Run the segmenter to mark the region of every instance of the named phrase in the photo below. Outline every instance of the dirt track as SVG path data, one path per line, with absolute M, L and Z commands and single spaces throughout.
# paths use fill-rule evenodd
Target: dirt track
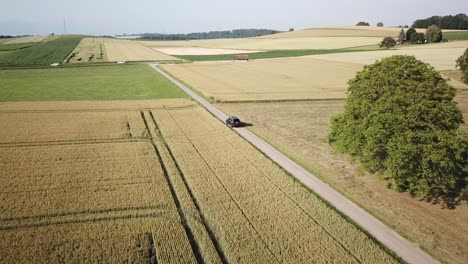
M 291 160 L 267 143 L 245 128 L 236 128 L 235 131 L 256 147 L 272 160 L 309 188 L 314 192 L 356 223 L 387 247 L 408 263 L 439 263 L 433 258 L 428 254 L 402 237 L 377 219 L 346 198 L 329 186 Z M 157 64 L 150 64 L 153 68 L 180 88 L 198 102 L 216 117 L 224 122 L 227 117 L 227 115 L 195 93 L 184 85 L 173 78 L 157 67 Z

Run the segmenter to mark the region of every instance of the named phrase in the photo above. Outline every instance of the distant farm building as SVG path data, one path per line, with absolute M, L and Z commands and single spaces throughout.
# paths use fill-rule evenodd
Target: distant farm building
M 234 59 L 236 62 L 239 61 L 248 61 L 250 60 L 249 55 L 234 55 Z

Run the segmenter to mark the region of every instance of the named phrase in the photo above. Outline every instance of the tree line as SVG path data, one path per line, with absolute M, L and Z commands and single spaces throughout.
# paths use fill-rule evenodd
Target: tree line
M 414 28 L 427 28 L 432 25 L 436 25 L 441 28 L 444 29 L 448 29 L 467 30 L 468 28 L 468 16 L 465 14 L 461 13 L 454 16 L 450 15 L 446 16 L 433 16 L 429 18 L 423 19 L 419 19 L 414 22 L 412 26 Z
M 146 33 L 141 35 L 141 39 L 162 40 L 185 40 L 208 39 L 233 38 L 243 38 L 260 36 L 274 34 L 282 32 L 282 31 L 273 30 L 267 29 L 234 29 L 236 30 L 217 31 L 203 32 L 183 34 L 172 34 L 150 33 Z

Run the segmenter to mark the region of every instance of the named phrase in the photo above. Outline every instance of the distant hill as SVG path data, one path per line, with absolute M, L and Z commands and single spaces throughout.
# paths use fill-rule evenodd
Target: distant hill
M 282 32 L 282 31 L 273 30 L 267 29 L 234 29 L 236 30 L 220 31 L 215 31 L 194 33 L 182 34 L 166 34 L 154 33 L 134 34 L 142 37 L 139 39 L 164 40 L 186 40 L 209 39 L 234 38 L 243 38 L 260 36 L 274 34 Z M 126 35 L 127 37 L 133 35 Z
M 466 14 L 462 13 L 454 16 L 451 15 L 447 16 L 433 16 L 429 18 L 423 19 L 419 19 L 414 22 L 412 26 L 414 28 L 427 28 L 432 25 L 436 25 L 442 28 L 443 29 L 449 29 L 468 30 L 468 18 Z

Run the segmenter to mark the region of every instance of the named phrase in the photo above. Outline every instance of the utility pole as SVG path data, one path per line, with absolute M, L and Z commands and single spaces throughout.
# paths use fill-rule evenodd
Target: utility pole
M 63 20 L 64 34 L 65 36 L 67 34 L 67 30 L 65 17 Z

